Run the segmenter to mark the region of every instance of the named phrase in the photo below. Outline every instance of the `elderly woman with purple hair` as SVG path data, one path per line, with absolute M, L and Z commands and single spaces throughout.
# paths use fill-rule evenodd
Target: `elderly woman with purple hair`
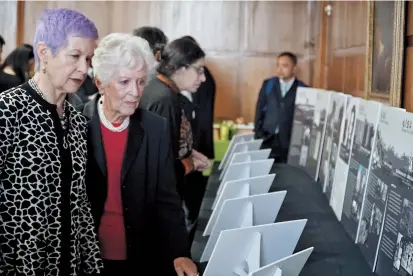
M 100 272 L 103 265 L 101 260 L 91 212 L 86 193 L 85 180 L 87 149 L 87 130 L 86 120 L 66 99 L 68 94 L 75 93 L 85 79 L 99 34 L 94 24 L 82 14 L 68 9 L 53 9 L 45 11 L 36 29 L 33 46 L 37 72 L 28 82 L 4 92 L 0 96 L 0 275 L 24 275 L 28 276 L 43 275 L 47 276 L 66 275 L 70 276 L 96 274 Z

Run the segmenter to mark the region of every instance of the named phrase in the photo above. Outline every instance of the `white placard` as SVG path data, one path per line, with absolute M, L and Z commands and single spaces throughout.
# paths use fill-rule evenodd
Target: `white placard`
M 283 202 L 284 199 L 287 192 L 285 190 L 280 192 L 276 192 L 251 196 L 234 199 L 225 200 L 222 207 L 218 212 L 218 216 L 212 228 L 211 234 L 206 245 L 200 261 L 204 262 L 208 261 L 217 242 L 219 235 L 223 230 L 267 224 L 274 222 Z
M 312 247 L 296 253 L 292 255 L 279 260 L 271 264 L 262 267 L 258 270 L 247 275 L 249 276 L 272 276 L 276 275 L 282 271 L 282 276 L 299 276 L 302 269 L 313 251 L 314 247 Z
M 260 150 L 249 150 L 245 152 L 238 152 L 234 151 L 234 153 L 232 157 L 230 162 L 228 164 L 221 172 L 219 180 L 220 179 L 221 181 L 226 172 L 228 168 L 231 164 L 241 163 L 255 161 L 260 160 L 264 160 L 268 158 L 271 152 L 271 149 L 264 149 Z
M 259 150 L 263 142 L 263 139 L 257 139 L 259 140 L 255 140 L 246 142 L 239 142 L 235 144 L 232 151 L 231 156 L 228 157 L 228 161 L 224 165 L 221 171 L 220 175 L 219 180 L 222 180 L 223 177 L 228 168 L 231 163 L 234 154 L 239 153 L 247 153 L 247 152 Z
M 218 169 L 221 170 L 222 170 L 224 166 L 229 160 L 232 154 L 233 149 L 236 143 L 241 142 L 251 141 L 254 140 L 254 133 L 246 133 L 248 134 L 244 134 L 234 135 L 230 142 L 230 143 L 226 152 L 225 153 L 223 158 L 220 164 Z
M 222 181 L 221 181 L 217 191 L 217 196 L 215 197 L 213 205 L 215 206 L 218 198 L 222 191 L 223 186 L 222 184 L 228 181 L 235 180 L 240 180 L 248 178 L 257 176 L 261 176 L 269 174 L 274 162 L 274 159 L 267 159 L 265 160 L 261 160 L 249 162 L 234 164 L 229 167 Z
M 266 175 L 239 180 L 225 182 L 223 185 L 222 193 L 220 194 L 215 206 L 212 207 L 213 211 L 210 217 L 204 232 L 204 236 L 210 235 L 219 213 L 225 200 L 255 195 L 268 193 L 269 190 L 275 178 L 275 174 Z
M 306 224 L 307 220 L 298 220 L 236 229 L 222 231 L 205 270 L 204 276 L 229 275 L 240 275 L 242 271 L 247 274 L 276 261 L 289 256 L 293 253 L 299 239 Z M 259 260 L 259 264 L 257 266 L 257 260 Z

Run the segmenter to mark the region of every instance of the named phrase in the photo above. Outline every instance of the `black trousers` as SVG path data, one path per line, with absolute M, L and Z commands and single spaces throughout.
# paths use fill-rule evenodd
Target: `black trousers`
M 286 163 L 288 158 L 288 153 L 289 149 L 282 146 L 280 142 L 279 135 L 274 133 L 274 134 L 269 135 L 269 134 L 265 135 L 265 137 L 263 143 L 261 147 L 263 149 L 271 149 L 271 152 L 269 158 L 273 158 L 275 163 Z
M 183 191 L 183 197 L 185 205 L 188 210 L 187 219 L 192 223 L 196 223 L 197 221 L 205 191 L 208 179 L 208 177 L 203 176 L 202 172 L 195 171 L 185 176 L 184 186 Z M 189 234 L 190 244 L 192 244 L 194 237 L 196 225 Z

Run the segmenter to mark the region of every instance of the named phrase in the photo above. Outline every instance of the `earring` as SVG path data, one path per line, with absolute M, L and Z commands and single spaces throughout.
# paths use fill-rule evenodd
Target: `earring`
M 42 71 L 45 75 L 46 72 L 46 68 L 43 68 Z M 47 65 L 47 61 L 45 61 L 44 64 Z

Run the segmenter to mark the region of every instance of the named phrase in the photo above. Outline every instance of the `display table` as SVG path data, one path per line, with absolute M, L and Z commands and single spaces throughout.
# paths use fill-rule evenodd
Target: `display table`
M 335 216 L 324 195 L 321 191 L 320 186 L 310 179 L 303 171 L 285 164 L 276 164 L 272 169 L 271 173 L 276 173 L 276 177 L 270 191 L 277 191 L 286 190 L 287 194 L 277 218 L 276 222 L 300 219 L 309 219 L 296 248 L 296 252 L 313 246 L 314 250 L 311 255 L 299 276 L 363 276 L 374 275 L 369 268 L 362 255 L 358 247 L 349 237 L 340 223 Z M 203 236 L 203 232 L 212 213 L 211 209 L 219 183 L 218 179 L 219 175 L 218 170 L 219 163 L 217 161 L 213 166 L 206 190 L 199 217 L 198 224 L 192 248 L 192 257 L 197 262 L 200 258 L 208 238 Z M 200 264 L 200 270 L 204 269 L 207 264 Z

